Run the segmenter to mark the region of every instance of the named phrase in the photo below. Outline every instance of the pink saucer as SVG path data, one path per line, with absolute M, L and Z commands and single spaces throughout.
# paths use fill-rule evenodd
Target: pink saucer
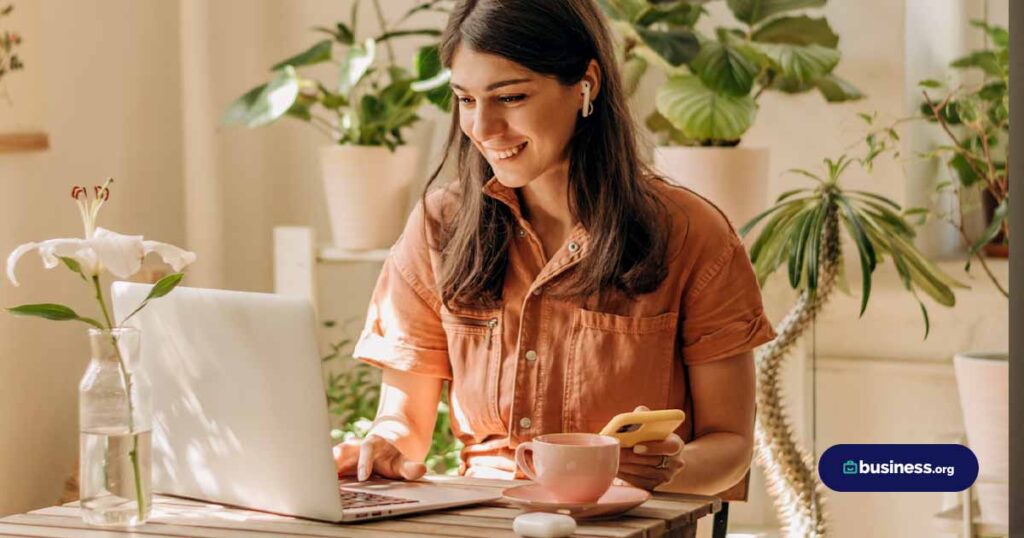
M 577 519 L 582 519 L 614 515 L 627 511 L 640 505 L 650 499 L 651 495 L 648 491 L 633 487 L 613 485 L 597 502 L 587 503 L 560 502 L 554 499 L 550 493 L 538 484 L 529 484 L 506 489 L 502 493 L 504 499 L 528 512 L 548 512 L 565 514 Z

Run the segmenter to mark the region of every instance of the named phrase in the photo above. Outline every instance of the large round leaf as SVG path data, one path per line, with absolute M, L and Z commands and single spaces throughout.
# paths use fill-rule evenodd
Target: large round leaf
M 798 9 L 825 6 L 826 0 L 727 0 L 727 4 L 737 19 L 750 25 L 754 24 L 778 14 Z
M 832 74 L 829 74 L 814 80 L 814 84 L 825 98 L 829 102 L 842 102 L 856 100 L 863 98 L 863 94 L 854 86 L 846 80 Z
M 837 50 L 814 44 L 806 46 L 752 42 L 751 45 L 759 50 L 773 62 L 780 73 L 781 77 L 793 79 L 796 83 L 807 84 L 831 72 L 839 62 L 840 54 Z
M 670 78 L 658 92 L 656 105 L 659 112 L 689 138 L 704 142 L 711 141 L 733 141 L 738 139 L 751 127 L 758 107 L 751 96 L 733 96 L 715 92 L 703 84 L 698 76 L 690 75 L 683 75 Z
M 749 94 L 753 86 L 756 77 L 760 70 L 759 59 L 755 53 L 742 45 L 736 45 L 711 41 L 707 41 L 703 45 L 699 54 L 691 63 L 690 67 L 700 78 L 705 85 L 714 90 L 728 95 L 741 96 Z
M 688 30 L 679 29 L 661 30 L 653 30 L 638 26 L 633 26 L 636 32 L 647 46 L 654 50 L 670 64 L 677 67 L 691 61 L 700 51 L 700 44 L 694 33 Z
M 752 36 L 752 40 L 761 42 L 776 43 L 784 43 L 796 45 L 808 45 L 815 44 L 830 48 L 835 48 L 840 38 L 833 31 L 825 18 L 813 18 L 806 16 L 780 17 L 772 20 L 760 27 Z

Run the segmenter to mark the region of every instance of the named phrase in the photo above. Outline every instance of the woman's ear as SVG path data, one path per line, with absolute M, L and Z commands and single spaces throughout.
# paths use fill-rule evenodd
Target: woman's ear
M 583 81 L 589 82 L 590 86 L 590 98 L 594 102 L 601 89 L 602 83 L 602 75 L 600 66 L 593 58 L 589 64 L 587 69 L 581 81 L 581 86 Z

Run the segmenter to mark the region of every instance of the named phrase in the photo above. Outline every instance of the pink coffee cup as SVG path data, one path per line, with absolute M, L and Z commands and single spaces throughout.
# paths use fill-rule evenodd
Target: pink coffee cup
M 609 488 L 618 471 L 619 459 L 619 442 L 615 437 L 588 433 L 561 433 L 537 436 L 532 441 L 520 444 L 516 450 L 516 464 L 529 478 L 539 484 L 561 502 L 589 503 L 597 501 Z

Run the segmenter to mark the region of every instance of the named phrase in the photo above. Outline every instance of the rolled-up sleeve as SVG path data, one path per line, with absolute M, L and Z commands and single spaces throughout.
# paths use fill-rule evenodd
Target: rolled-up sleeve
M 394 369 L 438 378 L 451 379 L 452 375 L 449 360 L 446 335 L 440 320 L 440 302 L 429 283 L 433 282 L 433 274 L 427 242 L 423 236 L 423 211 L 419 206 L 410 217 L 402 237 L 396 242 L 382 269 L 370 301 L 365 325 L 353 352 L 354 358 L 378 367 Z
M 735 238 L 713 257 L 699 272 L 698 280 L 683 298 L 683 317 L 682 332 L 684 364 L 691 365 L 713 361 L 748 351 L 774 339 L 776 335 L 768 318 L 764 312 L 760 290 L 753 269 L 742 242 Z

